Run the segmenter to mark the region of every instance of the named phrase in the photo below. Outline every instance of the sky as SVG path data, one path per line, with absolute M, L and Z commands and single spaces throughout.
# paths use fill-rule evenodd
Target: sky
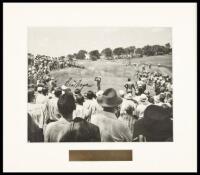
M 84 50 L 89 51 L 98 49 L 100 51 L 105 48 L 109 47 L 109 48 L 113 49 L 117 47 L 124 47 L 135 46 L 136 48 L 145 46 L 146 44 L 153 45 L 157 44 L 164 45 L 169 42 L 172 46 L 172 35 L 171 28 L 161 28 L 157 27 L 152 28 L 118 27 L 75 27 L 77 28 L 69 27 L 29 27 L 28 30 L 28 52 L 34 54 L 34 55 L 39 54 L 44 54 L 50 56 L 61 56 L 76 53 L 80 50 Z

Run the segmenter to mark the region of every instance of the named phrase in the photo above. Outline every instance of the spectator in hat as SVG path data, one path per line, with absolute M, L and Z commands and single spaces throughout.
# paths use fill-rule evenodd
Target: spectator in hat
M 139 101 L 139 103 L 137 107 L 136 108 L 136 115 L 138 118 L 142 118 L 144 113 L 144 111 L 149 104 L 150 106 L 150 104 L 146 95 L 145 94 L 141 94 Z
M 101 141 L 104 142 L 124 142 L 131 141 L 131 133 L 129 129 L 124 123 L 118 120 L 115 114 L 115 110 L 122 102 L 122 100 L 119 96 L 118 98 L 116 91 L 112 88 L 110 88 L 105 90 L 102 96 L 97 98 L 98 103 L 102 106 L 103 109 L 104 110 L 94 114 L 91 118 L 91 122 L 99 127 L 101 136 Z
M 77 117 L 73 120 L 73 111 L 76 108 L 75 101 L 73 94 L 71 92 L 67 92 L 59 98 L 57 105 L 58 105 L 58 109 L 61 115 L 61 117 L 58 121 L 49 123 L 46 128 L 45 132 L 44 137 L 45 142 L 96 142 L 100 141 L 100 135 L 99 128 L 96 126 L 92 124 L 81 118 Z
M 141 119 L 135 122 L 134 128 L 133 137 L 134 140 L 139 137 L 142 136 L 143 140 L 149 142 L 156 142 L 173 140 L 173 129 L 172 120 L 170 119 L 170 115 L 169 111 L 162 107 L 157 105 L 150 105 L 145 109 L 144 113 L 144 117 Z

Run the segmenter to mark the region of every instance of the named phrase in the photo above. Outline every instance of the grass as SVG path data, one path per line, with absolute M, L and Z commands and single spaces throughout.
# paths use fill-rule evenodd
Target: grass
M 101 60 L 94 61 L 86 60 L 80 60 L 82 61 L 78 61 L 78 63 L 85 66 L 86 67 L 85 69 L 73 68 L 67 68 L 51 72 L 52 76 L 56 78 L 58 86 L 59 86 L 63 85 L 68 78 L 72 77 L 73 79 L 77 81 L 81 79 L 83 83 L 87 83 L 91 86 L 89 87 L 84 87 L 82 91 L 84 92 L 90 90 L 96 91 L 97 90 L 96 83 L 94 80 L 95 76 L 101 75 L 102 79 L 101 84 L 102 89 L 110 88 L 111 87 L 116 89 L 117 90 L 124 89 L 124 85 L 127 80 L 128 77 L 132 78 L 133 82 L 135 79 L 135 71 L 138 69 L 131 65 L 125 66 L 129 62 L 126 60 L 115 60 L 117 61 Z M 136 58 L 131 60 L 132 64 L 134 63 L 141 64 L 152 64 L 152 70 L 156 70 L 170 75 L 172 74 L 172 56 L 170 55 L 165 55 L 163 56 L 154 56 L 150 57 Z M 159 69 L 156 64 L 160 64 L 161 66 Z M 74 90 L 73 86 L 71 89 Z M 139 68 L 140 70 L 140 65 Z

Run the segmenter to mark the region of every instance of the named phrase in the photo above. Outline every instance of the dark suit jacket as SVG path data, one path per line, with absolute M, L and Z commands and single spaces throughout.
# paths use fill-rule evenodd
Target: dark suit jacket
M 73 121 L 69 122 L 67 121 L 63 118 L 61 118 L 61 119 L 55 122 L 53 122 L 47 125 L 47 127 L 45 131 L 45 142 L 100 142 L 101 140 L 99 128 L 96 125 L 92 124 L 81 118 L 75 118 Z

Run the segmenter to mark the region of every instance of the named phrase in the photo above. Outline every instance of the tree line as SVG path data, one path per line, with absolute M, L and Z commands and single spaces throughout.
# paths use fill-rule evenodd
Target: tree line
M 152 56 L 159 55 L 170 54 L 172 53 L 172 49 L 170 43 L 166 43 L 164 46 L 160 45 L 147 45 L 141 48 L 136 48 L 135 46 L 125 47 L 127 48 L 120 47 L 114 48 L 113 50 L 110 48 L 106 48 L 101 51 L 101 52 L 98 50 L 93 50 L 89 52 L 85 51 L 87 50 L 81 50 L 77 52 L 79 53 L 69 54 L 67 56 L 67 58 L 71 60 L 72 59 L 74 58 L 78 60 L 90 59 L 95 61 L 96 60 L 103 58 L 108 59 L 114 59 L 133 58 L 147 56 Z M 89 57 L 86 56 L 88 55 Z
M 131 58 L 129 59 L 136 58 L 146 56 L 151 56 L 168 54 L 172 54 L 172 49 L 170 43 L 166 43 L 164 46 L 160 45 L 147 45 L 141 48 L 136 48 L 135 46 L 125 47 L 127 48 L 119 47 L 113 49 L 109 48 L 105 48 L 101 51 L 97 50 L 93 50 L 89 52 L 88 52 L 85 50 L 79 50 L 77 53 L 69 54 L 66 56 L 61 56 L 57 58 L 63 60 L 66 58 L 69 60 L 73 61 L 75 59 L 80 60 L 89 59 L 94 61 L 102 58 L 105 59 L 124 59 Z M 32 59 L 33 57 L 34 56 L 30 53 L 28 53 L 28 58 Z M 39 57 L 43 57 L 45 55 L 36 55 Z

